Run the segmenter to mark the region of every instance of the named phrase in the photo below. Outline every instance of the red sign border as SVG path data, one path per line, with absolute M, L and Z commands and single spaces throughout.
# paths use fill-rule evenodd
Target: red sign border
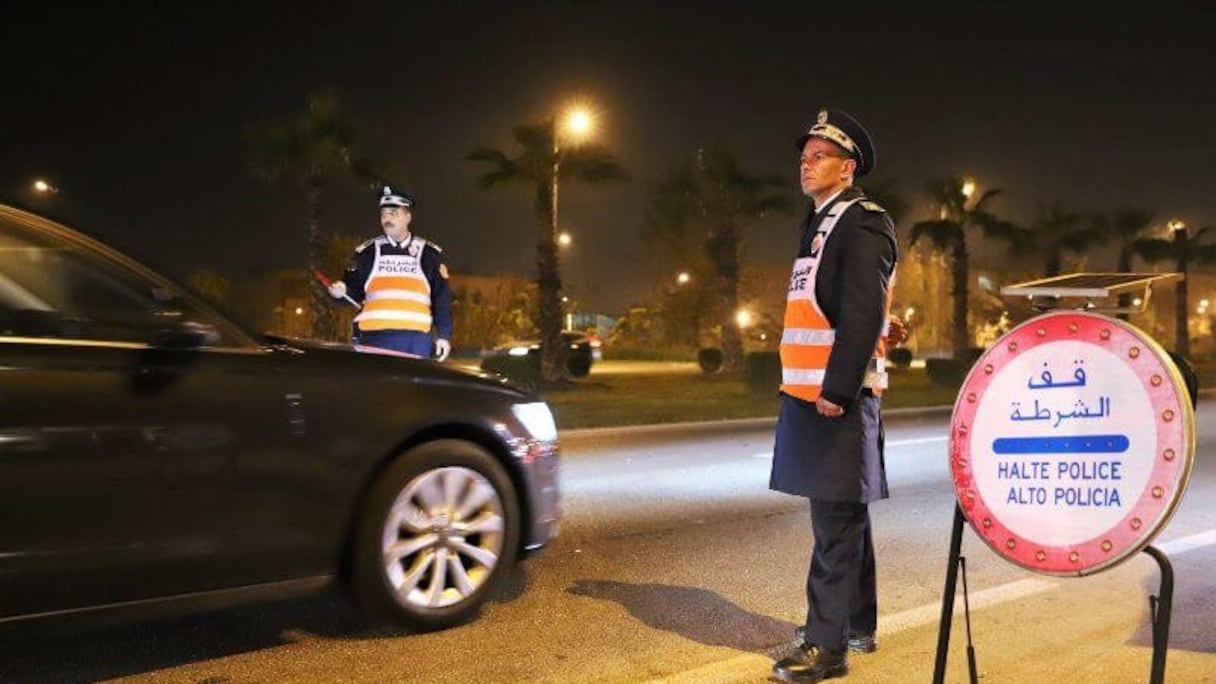
M 1084 576 L 1115 566 L 1147 545 L 1171 518 L 1188 483 L 1195 452 L 1194 411 L 1182 376 L 1165 350 L 1143 331 L 1123 321 L 1091 312 L 1051 312 L 1024 322 L 1003 336 L 978 359 L 961 387 L 952 415 L 950 437 L 950 467 L 957 500 L 973 531 L 999 555 L 1017 565 L 1033 571 L 1056 576 Z M 1059 341 L 1078 341 L 1097 345 L 1125 360 L 1143 382 L 1156 415 L 1158 437 L 1153 468 L 1147 484 L 1126 516 L 1108 531 L 1082 543 L 1063 546 L 1048 546 L 1018 535 L 999 521 L 973 486 L 969 432 L 983 394 L 1000 370 L 1018 355 L 1043 344 Z

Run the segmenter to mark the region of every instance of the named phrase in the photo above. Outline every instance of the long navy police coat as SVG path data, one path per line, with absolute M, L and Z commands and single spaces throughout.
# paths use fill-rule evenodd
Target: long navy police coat
M 781 394 L 770 482 L 770 489 L 819 500 L 869 502 L 889 497 L 884 467 L 881 398 L 862 388 L 862 376 L 850 369 L 863 368 L 872 356 L 886 321 L 886 302 L 897 256 L 894 226 L 887 214 L 871 202 L 858 202 L 844 212 L 822 249 L 814 293 L 827 319 L 838 331 L 827 365 L 822 393 L 825 398 L 846 408 L 843 416 L 829 419 L 818 414 L 813 403 Z M 816 229 L 826 213 L 826 207 L 810 214 L 804 222 L 800 256 L 807 256 Z M 858 197 L 860 188 L 848 188 L 832 202 Z

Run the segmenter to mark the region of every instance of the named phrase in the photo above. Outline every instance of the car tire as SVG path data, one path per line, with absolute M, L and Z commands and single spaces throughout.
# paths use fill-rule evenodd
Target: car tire
M 369 492 L 357 530 L 352 577 L 354 593 L 363 606 L 374 613 L 419 629 L 437 629 L 461 623 L 473 617 L 514 564 L 520 532 L 520 511 L 513 483 L 500 462 L 483 447 L 466 441 L 446 439 L 415 446 L 390 464 Z

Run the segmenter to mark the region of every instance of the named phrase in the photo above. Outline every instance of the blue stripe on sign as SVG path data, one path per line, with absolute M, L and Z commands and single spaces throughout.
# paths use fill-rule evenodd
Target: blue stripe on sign
M 993 451 L 998 454 L 1089 453 L 1124 453 L 1129 447 L 1129 441 L 1126 435 L 1080 435 L 1064 437 L 1036 437 L 1002 438 L 995 439 L 993 443 Z

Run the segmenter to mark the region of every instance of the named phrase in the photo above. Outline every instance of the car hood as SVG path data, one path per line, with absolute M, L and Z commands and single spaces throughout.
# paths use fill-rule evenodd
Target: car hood
M 365 373 L 383 376 L 386 380 L 408 376 L 414 383 L 429 384 L 458 385 L 509 395 L 525 400 L 538 399 L 534 393 L 512 384 L 500 376 L 475 369 L 443 364 L 429 359 L 422 359 L 387 351 L 372 351 L 349 344 L 267 335 L 263 337 L 267 344 L 290 353 L 306 356 L 309 364 L 357 374 Z

